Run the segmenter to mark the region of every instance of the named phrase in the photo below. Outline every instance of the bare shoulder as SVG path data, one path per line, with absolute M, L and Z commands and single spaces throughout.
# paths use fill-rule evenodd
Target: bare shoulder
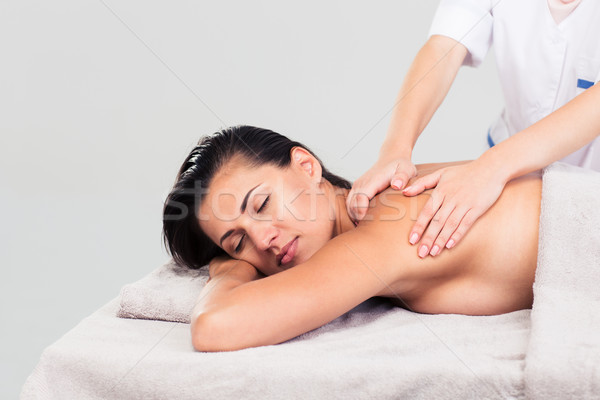
M 358 231 L 373 238 L 380 243 L 390 243 L 398 256 L 397 252 L 403 249 L 416 254 L 413 247 L 409 245 L 408 240 L 409 233 L 420 212 L 430 197 L 431 190 L 426 190 L 419 195 L 410 197 L 406 196 L 400 191 L 389 187 L 374 197 L 369 204 L 369 210 L 359 225 Z M 434 163 L 417 165 L 417 175 L 409 181 L 409 185 L 416 179 L 443 168 L 463 164 L 470 161 L 460 161 L 456 162 Z
M 363 227 L 377 225 L 378 228 L 394 225 L 393 229 L 398 229 L 399 225 L 408 227 L 408 222 L 416 220 L 419 212 L 425 204 L 430 195 L 431 190 L 426 190 L 422 193 L 416 196 L 409 197 L 404 195 L 401 191 L 388 187 L 373 198 L 370 202 L 368 211 L 360 225 Z M 417 175 L 409 180 L 407 187 L 415 180 L 442 168 L 454 165 L 459 165 L 459 163 L 436 163 L 434 164 L 425 164 L 417 165 Z M 397 222 L 392 224 L 386 222 Z
M 368 211 L 364 219 L 364 225 L 371 225 L 376 224 L 378 229 L 386 227 L 382 222 L 391 221 L 402 222 L 399 224 L 395 224 L 394 228 L 401 231 L 410 229 L 424 206 L 431 196 L 432 189 L 426 190 L 419 195 L 410 197 L 403 195 L 401 191 L 395 190 L 390 187 L 380 193 L 371 200 Z M 526 203 L 535 208 L 539 206 L 542 181 L 540 172 L 536 171 L 515 179 L 507 183 L 503 192 L 499 199 L 492 209 L 497 209 L 495 213 L 511 210 L 514 206 Z M 417 175 L 409 181 L 409 185 L 416 179 L 443 168 L 464 164 L 470 161 L 456 161 L 458 162 L 435 163 L 417 165 Z
M 509 182 L 498 200 L 474 225 L 461 245 L 451 251 L 446 251 L 439 257 L 427 257 L 423 259 L 418 257 L 416 248 L 408 242 L 411 230 L 421 211 L 431 197 L 432 190 L 427 190 L 417 196 L 407 197 L 400 191 L 388 188 L 372 199 L 367 213 L 358 230 L 369 236 L 378 248 L 378 257 L 400 260 L 404 271 L 404 277 L 423 278 L 435 276 L 443 276 L 451 272 L 454 267 L 477 261 L 473 255 L 484 253 L 481 249 L 488 249 L 487 253 L 491 252 L 496 244 L 508 238 L 514 237 L 513 232 L 523 232 L 531 242 L 526 247 L 534 247 L 537 236 L 537 225 L 541 193 L 541 180 L 539 174 L 532 173 Z M 462 164 L 468 161 L 449 163 L 418 165 L 419 177 L 442 168 Z M 501 249 L 515 248 L 516 244 L 511 241 Z M 503 258 L 498 254 L 498 260 Z

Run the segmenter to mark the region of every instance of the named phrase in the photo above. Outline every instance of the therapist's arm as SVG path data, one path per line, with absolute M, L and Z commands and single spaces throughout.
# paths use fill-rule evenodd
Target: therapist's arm
M 396 99 L 387 135 L 381 148 L 378 160 L 370 169 L 355 182 L 347 198 L 347 206 L 350 216 L 356 220 L 361 220 L 367 211 L 369 200 L 390 185 L 397 189 L 403 189 L 409 179 L 416 175 L 416 170 L 411 161 L 412 151 L 418 138 L 447 94 L 467 53 L 467 49 L 457 41 L 445 36 L 433 35 L 419 51 L 408 72 Z
M 542 168 L 572 153 L 593 140 L 600 135 L 600 84 L 596 84 L 579 95 L 565 105 L 531 126 L 489 149 L 476 160 L 460 166 L 446 168 L 416 180 L 410 187 L 405 189 L 403 193 L 410 196 L 420 193 L 425 189 L 435 187 L 430 199 L 419 215 L 409 236 L 410 242 L 414 244 L 420 240 L 417 252 L 421 257 L 439 254 L 444 247 L 450 248 L 460 241 L 470 227 L 498 198 L 506 183 L 512 179 Z
M 582 93 L 566 104 L 535 124 L 488 150 L 482 157 L 483 161 L 491 167 L 496 167 L 502 170 L 505 180 L 507 181 L 544 167 L 555 161 L 563 158 L 589 143 L 600 134 L 600 84 L 596 84 Z

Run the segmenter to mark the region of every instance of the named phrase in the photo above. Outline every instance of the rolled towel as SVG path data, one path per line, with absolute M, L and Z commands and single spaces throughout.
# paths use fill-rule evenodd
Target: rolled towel
M 543 176 L 538 263 L 533 289 L 534 301 L 531 316 L 531 330 L 524 372 L 527 399 L 535 400 L 570 399 L 600 399 L 600 228 L 600 173 L 583 169 L 563 163 L 556 163 L 546 168 Z
M 172 260 L 135 282 L 124 286 L 120 293 L 120 305 L 117 311 L 117 316 L 124 318 L 148 319 L 186 323 L 190 323 L 190 314 L 197 299 L 209 276 L 207 266 L 194 270 L 180 266 Z

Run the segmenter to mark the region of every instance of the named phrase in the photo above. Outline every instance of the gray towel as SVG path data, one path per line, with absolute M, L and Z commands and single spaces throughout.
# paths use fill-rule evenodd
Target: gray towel
M 538 261 L 534 286 L 534 302 L 531 314 L 531 335 L 526 357 L 525 378 L 527 399 L 600 399 L 600 173 L 589 171 L 562 163 L 555 163 L 546 169 L 543 176 L 543 190 L 541 210 Z
M 138 281 L 124 286 L 120 294 L 120 305 L 117 311 L 117 317 L 159 320 L 186 323 L 190 323 L 190 314 L 197 298 L 208 279 L 208 265 L 196 270 L 181 267 L 172 260 Z

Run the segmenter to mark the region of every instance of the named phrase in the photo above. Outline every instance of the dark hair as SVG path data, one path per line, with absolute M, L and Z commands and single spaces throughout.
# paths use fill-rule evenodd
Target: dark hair
M 321 164 L 323 178 L 335 186 L 346 189 L 352 188 L 350 182 L 329 172 L 315 154 L 302 144 L 270 130 L 249 126 L 242 125 L 223 129 L 213 134 L 202 138 L 186 158 L 179 171 L 174 185 L 165 202 L 163 212 L 163 240 L 166 248 L 178 264 L 193 269 L 197 269 L 205 265 L 215 257 L 226 253 L 204 234 L 200 228 L 196 213 L 204 191 L 198 189 L 206 189 L 218 170 L 235 155 L 243 156 L 253 166 L 270 164 L 283 168 L 290 164 L 292 147 L 298 146 L 308 150 Z

